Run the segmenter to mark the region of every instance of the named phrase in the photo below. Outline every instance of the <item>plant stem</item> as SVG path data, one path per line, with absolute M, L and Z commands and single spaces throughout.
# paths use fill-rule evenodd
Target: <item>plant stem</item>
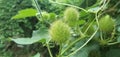
M 50 50 L 49 44 L 47 42 L 47 48 L 50 55 L 50 57 L 54 57 L 53 56 Z
M 62 46 L 62 44 L 60 44 L 60 46 L 58 56 L 59 57 L 61 56 Z
M 37 1 L 38 0 L 33 0 L 33 1 L 35 4 L 35 6 L 37 10 L 40 15 L 41 18 L 42 16 L 41 9 Z
M 120 42 L 115 42 L 111 43 L 106 44 L 108 45 L 114 45 L 120 43 Z
M 79 38 L 74 41 L 62 52 L 61 51 L 61 55 L 65 53 L 70 47 L 71 49 L 71 45 L 72 46 L 79 41 L 85 37 L 81 37 Z
M 94 36 L 97 32 L 99 30 L 97 29 L 89 39 L 79 48 L 67 56 L 68 57 L 74 54 L 84 47 Z
M 50 57 L 54 57 L 53 56 L 50 49 L 49 44 L 49 40 L 47 43 L 47 48 L 50 55 Z
M 89 42 L 95 35 L 99 29 L 99 25 L 97 13 L 99 12 L 96 12 L 95 15 L 95 17 L 98 27 L 94 33 L 92 35 L 83 45 L 73 52 L 68 55 L 67 57 L 68 57 L 74 54 L 80 50 L 86 45 L 88 44 L 86 43 L 90 43 Z
M 112 35 L 110 39 L 113 40 L 115 35 L 115 24 L 114 27 L 113 31 L 111 35 Z
M 105 40 L 103 38 L 103 34 L 101 30 L 99 31 L 101 31 L 100 34 L 100 39 L 103 40 Z
M 94 21 L 95 20 L 93 20 L 84 32 L 83 34 L 87 34 L 86 33 L 88 30 L 92 25 Z
M 51 0 L 48 0 L 52 3 L 58 4 L 63 5 L 64 5 L 72 7 L 77 8 L 86 12 L 88 12 L 88 11 L 80 7 L 69 4 L 57 2 L 55 2 Z
M 95 35 L 99 29 L 99 25 L 97 13 L 103 8 L 104 8 L 106 0 L 105 0 L 103 4 L 100 8 L 99 10 L 98 8 L 98 10 L 95 14 L 96 17 L 95 17 L 98 27 L 96 30 L 91 36 L 83 45 L 73 52 L 66 57 L 68 57 L 74 54 L 84 47 Z M 82 8 L 72 5 L 64 3 L 55 2 L 50 0 L 51 3 L 54 3 L 68 6 L 74 7 L 82 10 L 86 12 L 88 12 L 88 11 Z M 61 51 L 61 55 L 65 53 L 70 47 L 85 37 L 82 37 L 77 39 L 69 45 L 62 53 Z
M 98 10 L 96 13 L 97 13 L 101 10 L 103 10 L 103 8 L 107 5 L 106 2 L 108 0 L 103 0 L 103 4 Z
M 113 8 L 117 7 L 120 3 L 120 0 L 112 7 Z

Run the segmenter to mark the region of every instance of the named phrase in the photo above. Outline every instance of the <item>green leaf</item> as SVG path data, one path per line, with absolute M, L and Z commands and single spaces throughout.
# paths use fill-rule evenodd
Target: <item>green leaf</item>
M 5 46 L 5 44 L 0 44 L 0 48 L 6 47 Z
M 40 53 L 37 53 L 37 54 L 32 57 L 40 57 Z
M 120 16 L 119 14 L 116 18 L 116 25 L 120 25 Z
M 118 32 L 120 32 L 120 25 L 117 29 Z
M 120 49 L 111 49 L 107 52 L 106 57 L 120 57 Z
M 80 19 L 81 17 L 85 17 L 89 14 L 83 11 L 80 11 Z
M 120 42 L 120 35 L 117 39 L 117 42 Z
M 79 20 L 78 23 L 80 25 L 84 24 L 86 21 L 84 20 Z
M 90 52 L 93 50 L 98 50 L 99 48 L 98 44 L 93 43 L 89 43 L 91 44 L 88 44 L 80 50 L 75 54 L 70 57 L 88 57 Z M 75 50 L 78 48 L 82 45 L 83 45 L 84 41 L 80 41 L 82 42 L 77 43 L 74 49 Z
M 46 28 L 40 28 L 39 30 L 33 31 L 32 38 L 43 38 L 39 41 L 41 42 L 45 42 L 49 40 L 50 39 L 50 35 L 48 33 L 48 29 Z
M 31 38 L 22 38 L 12 39 L 11 37 L 11 40 L 18 44 L 26 45 L 31 44 L 38 42 L 45 43 L 47 40 L 48 42 L 48 40 L 50 36 L 49 37 L 47 29 L 39 29 L 41 30 L 33 31 L 33 34 Z
M 36 16 L 37 10 L 36 9 L 28 8 L 26 9 L 25 9 L 18 11 L 18 15 L 17 13 L 16 15 L 11 18 L 13 19 L 17 19 L 29 17 Z
M 40 40 L 39 38 L 34 38 L 36 39 L 32 38 L 19 38 L 15 39 L 10 39 L 13 41 L 18 44 L 26 45 L 35 43 L 36 42 Z

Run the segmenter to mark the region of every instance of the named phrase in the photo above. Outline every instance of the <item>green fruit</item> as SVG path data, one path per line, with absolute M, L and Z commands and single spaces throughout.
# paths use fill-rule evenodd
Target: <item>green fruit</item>
M 79 13 L 77 9 L 70 7 L 66 9 L 64 13 L 64 19 L 67 24 L 71 27 L 73 27 L 77 25 L 77 21 L 79 20 Z
M 59 21 L 56 21 L 52 24 L 50 29 L 49 32 L 51 36 L 52 40 L 58 43 L 64 43 L 69 39 L 71 34 L 70 33 L 70 27 L 66 24 L 61 21 L 61 20 L 57 20 Z
M 50 17 L 48 12 L 42 12 L 42 20 L 44 21 L 49 20 L 49 16 Z
M 56 18 L 56 14 L 54 13 L 49 13 L 49 21 L 54 21 Z
M 107 15 L 103 17 L 99 20 L 99 26 L 101 31 L 106 32 L 112 32 L 114 28 L 115 23 L 113 19 L 108 15 Z

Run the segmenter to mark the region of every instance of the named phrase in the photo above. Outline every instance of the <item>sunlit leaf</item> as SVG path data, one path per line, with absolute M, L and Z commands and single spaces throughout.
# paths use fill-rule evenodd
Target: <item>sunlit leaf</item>
M 37 13 L 36 9 L 28 8 L 26 9 L 21 10 L 17 13 L 19 14 L 16 14 L 16 15 L 11 18 L 13 19 L 17 19 L 29 17 L 36 16 L 36 12 Z

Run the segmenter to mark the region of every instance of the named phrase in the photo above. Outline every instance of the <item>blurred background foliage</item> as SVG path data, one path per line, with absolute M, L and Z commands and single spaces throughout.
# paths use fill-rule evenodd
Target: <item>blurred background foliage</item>
M 40 22 L 39 23 L 36 17 L 28 17 L 23 19 L 17 20 L 10 19 L 13 18 L 11 17 L 17 14 L 20 10 L 28 8 L 34 8 L 34 5 L 33 5 L 31 0 L 0 0 L 0 57 L 29 57 L 36 53 L 37 52 L 41 52 L 45 57 L 49 57 L 48 56 L 46 48 L 47 47 L 41 46 L 42 45 L 37 43 L 35 44 L 25 46 L 17 45 L 15 43 L 7 41 L 10 40 L 7 38 L 26 37 L 32 37 L 32 34 L 34 30 L 38 30 L 42 26 Z M 120 51 L 120 44 L 116 44 L 116 45 L 102 47 L 101 46 L 99 50 L 95 51 L 93 50 L 94 48 L 92 47 L 97 47 L 99 46 L 94 46 L 87 48 L 89 47 L 84 47 L 86 48 L 82 49 L 86 51 L 84 53 L 80 53 L 82 54 L 81 57 L 88 57 L 89 54 L 91 57 L 120 57 L 120 55 L 116 53 L 119 53 Z M 110 1 L 108 5 L 107 5 L 105 10 L 101 12 L 102 14 L 103 15 L 108 14 L 113 18 L 116 20 L 116 29 L 115 27 L 117 34 L 114 36 L 119 39 L 120 39 L 120 5 L 120 0 L 108 0 Z M 56 16 L 59 17 L 63 16 L 63 12 L 67 6 L 65 6 L 57 4 L 52 4 L 47 0 L 38 0 L 41 7 L 42 11 L 45 11 L 49 13 L 53 13 L 60 16 Z M 57 2 L 66 3 L 77 6 L 87 9 L 90 9 L 99 6 L 101 0 L 56 0 Z M 91 14 L 93 13 L 86 14 L 85 12 L 81 11 L 80 12 L 80 18 L 86 21 L 89 21 L 95 17 Z M 52 51 L 54 52 L 57 52 L 57 47 L 58 47 L 57 45 L 55 49 L 53 47 Z M 97 56 L 92 53 L 102 54 L 101 56 Z M 45 25 L 49 27 L 48 23 L 44 23 L 47 24 Z M 79 55 L 74 56 L 77 57 L 79 57 Z M 89 53 L 88 52 L 88 51 L 92 51 Z M 120 40 L 119 41 L 120 43 Z M 20 48 L 21 47 L 23 48 Z M 102 52 L 99 52 L 100 51 Z M 105 53 L 102 53 L 103 52 Z

